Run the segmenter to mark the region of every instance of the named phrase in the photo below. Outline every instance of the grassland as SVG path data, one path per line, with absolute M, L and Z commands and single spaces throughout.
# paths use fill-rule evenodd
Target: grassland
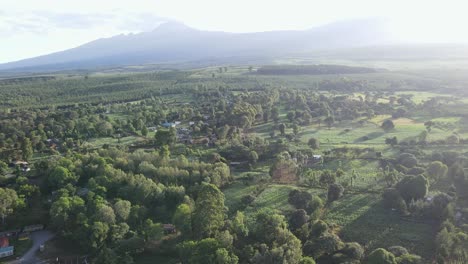
M 344 196 L 341 200 L 334 203 L 326 210 L 325 219 L 340 226 L 340 235 L 346 240 L 359 242 L 368 249 L 372 249 L 380 247 L 386 248 L 396 245 L 400 245 L 420 254 L 428 260 L 433 254 L 434 246 L 432 240 L 435 234 L 435 227 L 429 223 L 418 222 L 401 217 L 397 212 L 393 212 L 385 209 L 381 203 L 380 195 L 372 194 L 354 194 Z

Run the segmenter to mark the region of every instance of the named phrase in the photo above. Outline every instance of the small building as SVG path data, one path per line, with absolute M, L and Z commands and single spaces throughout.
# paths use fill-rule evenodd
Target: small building
M 0 238 L 3 237 L 12 237 L 17 236 L 20 232 L 22 230 L 18 229 L 14 229 L 16 230 L 11 230 L 0 232 Z
M 0 258 L 9 257 L 7 256 L 12 256 L 14 253 L 14 248 L 13 246 L 10 246 L 6 247 L 0 248 Z
M 89 189 L 87 188 L 79 188 L 77 191 L 77 195 L 81 197 L 85 197 L 89 192 Z
M 18 240 L 26 240 L 30 239 L 29 233 L 28 232 L 25 232 L 20 234 L 19 233 Z
M 175 123 L 169 122 L 166 122 L 162 123 L 162 126 L 166 128 L 175 128 L 177 124 Z
M 1 237 L 0 240 L 0 248 L 9 247 L 9 238 L 7 237 Z
M 170 224 L 163 224 L 163 228 L 165 233 L 168 234 L 176 233 L 176 229 L 174 225 Z
M 44 225 L 40 224 L 35 224 L 37 225 L 32 225 L 26 226 L 23 228 L 23 232 L 30 232 L 39 231 L 44 229 Z
M 19 161 L 14 161 L 9 164 L 9 167 L 14 168 L 19 168 L 21 171 L 26 172 L 30 171 L 29 163 L 25 161 L 17 160 Z

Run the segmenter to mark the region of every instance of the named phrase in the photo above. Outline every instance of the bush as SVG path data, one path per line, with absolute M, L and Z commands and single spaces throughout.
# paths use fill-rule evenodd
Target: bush
M 411 168 L 415 167 L 418 163 L 418 161 L 416 157 L 412 154 L 408 153 L 404 153 L 400 154 L 397 160 L 397 162 L 407 168 Z
M 256 197 L 250 194 L 248 195 L 246 195 L 241 198 L 241 202 L 245 205 L 246 205 L 246 206 L 251 204 L 255 199 Z
M 422 259 L 420 256 L 411 254 L 406 254 L 401 256 L 396 259 L 398 263 L 399 264 L 422 264 Z
M 322 221 L 323 220 L 319 220 L 313 224 L 311 229 L 311 233 L 310 236 L 313 237 L 318 237 L 322 235 L 327 232 L 329 228 L 326 222 Z
M 384 121 L 381 126 L 383 130 L 387 132 L 389 131 L 393 129 L 394 129 L 395 126 L 392 120 L 387 119 L 387 120 Z
M 344 247 L 340 252 L 344 254 L 350 258 L 354 260 L 360 260 L 363 258 L 364 254 L 364 250 L 362 246 L 358 243 L 356 242 L 352 242 L 350 243 L 345 243 L 345 245 Z
M 370 253 L 367 259 L 366 263 L 369 264 L 397 264 L 396 258 L 393 254 L 382 248 L 378 248 Z
M 401 246 L 393 246 L 388 248 L 388 251 L 395 255 L 397 257 L 399 257 L 403 255 L 409 254 L 409 251 L 405 248 Z
M 320 148 L 320 144 L 318 139 L 314 138 L 310 138 L 308 142 L 309 147 L 313 149 L 318 149 Z

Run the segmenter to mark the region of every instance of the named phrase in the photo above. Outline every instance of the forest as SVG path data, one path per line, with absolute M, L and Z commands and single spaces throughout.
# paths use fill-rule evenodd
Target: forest
M 105 72 L 72 72 L 0 79 L 0 213 L 2 217 L 1 232 L 20 234 L 9 237 L 16 253 L 10 260 L 23 255 L 33 244 L 25 227 L 39 224 L 54 235 L 37 255 L 42 259 L 82 259 L 90 263 L 104 264 L 123 263 L 167 263 L 234 264 L 238 263 L 325 264 L 353 263 L 380 264 L 468 263 L 468 94 L 464 88 L 468 83 L 468 78 L 454 78 L 442 71 L 437 74 L 426 71 L 399 71 L 337 65 L 281 66 L 258 65 L 236 66 L 223 65 L 198 69 L 111 73 Z

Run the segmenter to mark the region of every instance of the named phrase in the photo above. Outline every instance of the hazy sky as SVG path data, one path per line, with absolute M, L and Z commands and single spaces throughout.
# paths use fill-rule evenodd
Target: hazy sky
M 78 0 L 0 0 L 0 63 L 41 55 L 74 47 L 95 39 L 123 33 L 147 31 L 152 29 L 162 22 L 170 19 L 180 21 L 194 28 L 205 30 L 217 30 L 233 32 L 247 32 L 290 29 L 306 29 L 339 20 L 358 18 L 381 17 L 390 19 L 401 38 L 410 41 L 435 42 L 467 42 L 468 4 L 461 0 L 447 0 L 441 1 L 419 0 L 249 0 Z

